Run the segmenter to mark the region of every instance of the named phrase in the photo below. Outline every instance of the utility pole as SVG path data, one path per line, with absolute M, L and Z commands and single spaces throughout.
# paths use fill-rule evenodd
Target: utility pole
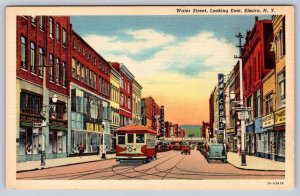
M 244 38 L 242 34 L 240 32 L 234 36 L 237 37 L 239 41 L 239 43 L 236 47 L 240 48 L 239 49 L 239 56 L 236 56 L 235 54 L 234 58 L 238 58 L 239 60 L 239 64 L 240 82 L 240 107 L 243 108 L 244 108 L 244 104 L 243 85 L 243 77 L 242 52 L 243 47 L 242 44 L 242 38 Z M 241 166 L 245 166 L 247 165 L 246 161 L 245 144 L 245 122 L 246 118 L 244 117 L 247 115 L 240 115 L 242 116 L 241 119 Z M 240 110 L 241 114 L 242 113 L 248 112 L 248 110 Z

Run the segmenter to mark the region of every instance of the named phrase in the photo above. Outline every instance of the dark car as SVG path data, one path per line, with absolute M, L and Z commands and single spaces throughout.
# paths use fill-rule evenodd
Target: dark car
M 225 150 L 225 148 L 223 144 L 217 144 L 213 143 L 215 144 L 209 144 L 208 149 L 205 156 L 208 162 L 210 163 L 212 159 L 213 160 L 222 160 L 225 164 L 227 161 L 227 154 Z
M 181 147 L 181 154 L 190 154 L 191 152 L 191 148 L 189 144 L 187 143 L 183 143 Z

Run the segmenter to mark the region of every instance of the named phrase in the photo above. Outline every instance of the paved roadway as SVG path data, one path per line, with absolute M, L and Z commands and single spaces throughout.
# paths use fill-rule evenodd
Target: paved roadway
M 134 179 L 159 179 L 163 180 L 174 179 L 251 179 L 284 179 L 284 172 L 276 171 L 254 171 L 238 169 L 227 163 L 227 164 L 220 161 L 214 161 L 211 163 L 207 163 L 206 159 L 196 150 L 192 150 L 191 155 L 181 155 L 179 151 L 173 151 L 163 152 L 158 154 L 158 159 L 146 164 L 137 163 L 121 164 L 114 159 L 66 166 L 33 171 L 17 173 L 17 179 L 22 179 L 26 180 L 33 179 L 39 180 L 46 179 L 62 179 L 77 180 L 81 179 L 86 180 L 111 180 Z

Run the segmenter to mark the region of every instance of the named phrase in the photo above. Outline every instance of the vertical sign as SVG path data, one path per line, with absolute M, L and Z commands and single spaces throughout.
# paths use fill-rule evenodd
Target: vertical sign
M 224 91 L 224 74 L 218 74 L 218 90 L 219 114 L 219 126 L 218 133 L 223 133 L 225 129 L 225 108 Z
M 160 111 L 160 121 L 161 127 L 159 128 L 161 128 L 160 132 L 162 136 L 165 136 L 164 121 L 164 106 L 161 106 Z

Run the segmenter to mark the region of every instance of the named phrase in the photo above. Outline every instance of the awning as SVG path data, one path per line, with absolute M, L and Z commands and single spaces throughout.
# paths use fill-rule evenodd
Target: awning
M 274 127 L 274 131 L 285 131 L 285 125 L 281 126 L 278 126 Z

